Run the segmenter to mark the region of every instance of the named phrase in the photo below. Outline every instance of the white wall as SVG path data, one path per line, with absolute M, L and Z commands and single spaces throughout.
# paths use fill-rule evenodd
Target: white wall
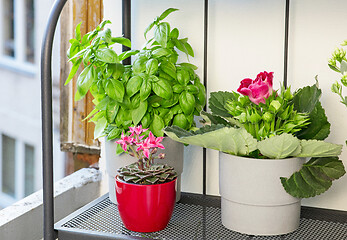
M 285 1 L 269 0 L 209 0 L 208 73 L 208 81 L 207 88 L 208 94 L 213 91 L 224 90 L 232 91 L 237 89 L 241 80 L 247 77 L 253 78 L 261 71 L 271 71 L 275 72 L 274 87 L 278 89 L 283 79 L 284 16 L 285 8 Z M 347 2 L 343 0 L 326 1 L 320 0 L 292 0 L 290 11 L 290 26 L 288 78 L 288 84 L 292 85 L 294 89 L 303 85 L 314 84 L 314 75 L 319 74 L 320 85 L 323 91 L 322 101 L 332 126 L 329 141 L 342 144 L 347 137 L 347 128 L 346 124 L 347 110 L 342 104 L 338 103 L 338 97 L 330 92 L 330 84 L 340 76 L 328 68 L 327 61 L 335 47 L 346 38 L 346 31 L 347 16 L 345 12 Z M 187 36 L 197 56 L 191 61 L 199 67 L 198 72 L 202 79 L 203 55 L 203 1 L 196 0 L 192 1 L 176 0 L 169 1 L 151 0 L 132 0 L 132 42 L 134 48 L 140 48 L 144 42 L 143 32 L 148 23 L 168 7 L 179 8 L 179 12 L 172 13 L 167 20 L 174 26 L 179 28 L 181 36 Z M 183 191 L 202 192 L 202 152 L 199 148 L 190 146 L 185 150 L 185 162 L 183 178 Z M 333 183 L 332 189 L 320 196 L 303 201 L 304 205 L 336 209 L 347 210 L 347 192 L 344 187 L 347 183 L 347 176 Z M 208 171 L 207 194 L 218 195 L 218 156 L 216 151 L 208 150 L 207 167 Z M 118 24 L 117 30 L 121 32 L 121 18 L 119 10 L 114 16 L 109 9 L 107 17 Z M 347 153 L 345 145 L 341 157 L 347 167 Z M 111 1 L 104 0 L 106 10 Z

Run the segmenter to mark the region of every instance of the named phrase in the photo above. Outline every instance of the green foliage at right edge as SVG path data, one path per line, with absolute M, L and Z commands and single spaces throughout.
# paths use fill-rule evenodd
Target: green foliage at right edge
M 300 171 L 296 172 L 289 178 L 281 177 L 281 182 L 285 190 L 291 195 L 298 198 L 306 198 L 313 197 L 322 193 L 328 190 L 332 184 L 332 181 L 338 179 L 346 173 L 343 163 L 336 157 L 329 157 L 325 158 L 311 158 L 311 160 L 304 164 Z

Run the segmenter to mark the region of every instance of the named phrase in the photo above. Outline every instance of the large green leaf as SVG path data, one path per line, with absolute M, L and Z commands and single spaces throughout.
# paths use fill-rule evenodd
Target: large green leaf
M 280 159 L 285 158 L 291 156 L 297 156 L 300 152 L 301 151 L 300 140 L 292 135 L 291 134 L 283 133 L 284 134 L 274 136 L 263 140 L 259 142 L 258 141 L 258 146 L 257 146 L 261 153 L 263 155 L 271 159 Z
M 142 102 L 142 100 L 137 108 L 132 111 L 132 119 L 134 123 L 134 125 L 139 125 L 137 124 L 141 121 L 145 114 L 147 110 L 148 105 L 147 101 Z
M 201 116 L 204 120 L 207 125 L 215 124 L 213 125 L 221 124 L 227 126 L 233 126 L 230 123 L 223 118 L 219 116 L 205 112 L 206 111 L 201 111 L 200 114 Z
M 317 86 L 317 84 L 312 86 L 307 86 L 303 88 L 298 90 L 294 95 L 293 101 L 294 105 L 294 110 L 297 110 L 298 112 L 305 113 L 310 113 L 315 107 L 318 102 L 321 95 L 321 91 Z
M 226 127 L 223 125 L 213 125 L 211 126 L 205 126 L 201 128 L 195 132 L 189 132 L 182 129 L 176 126 L 168 127 L 165 128 L 164 131 L 168 136 L 174 140 L 182 143 L 195 145 L 220 151 L 235 155 L 246 156 L 251 152 L 255 151 L 257 144 L 257 140 L 252 137 L 246 130 L 242 128 L 238 128 Z
M 139 57 L 141 58 L 139 58 L 134 61 L 132 69 L 134 74 L 138 74 L 144 72 L 146 69 L 147 58 Z
M 217 92 L 211 92 L 209 100 L 209 107 L 213 114 L 218 115 L 224 117 L 231 117 L 231 116 L 225 108 L 226 107 L 224 107 L 227 102 L 231 100 L 237 101 L 237 100 L 236 96 L 232 93 L 230 92 L 226 92 L 221 91 Z
M 300 139 L 312 139 L 323 140 L 329 135 L 330 131 L 330 124 L 327 119 L 325 112 L 319 100 L 321 95 L 321 90 L 317 87 L 318 83 L 312 86 L 308 86 L 298 90 L 294 95 L 293 101 L 294 105 L 294 110 L 303 113 L 308 113 L 310 120 L 310 124 L 304 129 L 295 135 Z
M 328 136 L 330 132 L 330 124 L 327 119 L 327 117 L 323 108 L 322 107 L 320 102 L 317 102 L 317 103 L 314 108 L 310 113 L 309 115 L 310 123 L 307 128 L 305 128 L 296 134 L 296 136 L 300 139 L 312 139 L 323 140 L 328 137 Z
M 127 47 L 131 48 L 131 41 L 128 39 L 124 37 L 112 37 L 111 40 L 112 44 L 117 43 L 121 44 Z
M 301 140 L 301 153 L 296 156 L 301 157 L 334 157 L 340 155 L 342 150 L 342 145 L 334 144 L 322 141 L 312 140 Z
M 344 164 L 336 157 L 328 157 L 326 158 L 312 158 L 308 163 L 304 164 L 300 171 L 296 172 L 289 178 L 281 177 L 281 181 L 283 186 L 287 193 L 295 197 L 300 198 L 306 198 L 313 197 L 322 193 L 329 189 L 332 184 L 332 181 L 338 179 L 345 174 Z

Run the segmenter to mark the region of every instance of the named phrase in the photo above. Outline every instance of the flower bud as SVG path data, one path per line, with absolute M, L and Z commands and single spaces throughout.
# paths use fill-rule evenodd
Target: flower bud
M 276 112 L 280 109 L 281 105 L 281 104 L 278 100 L 274 100 L 272 101 L 271 101 L 269 109 L 274 112 Z
M 338 48 L 337 47 L 333 53 L 333 58 L 337 60 L 339 62 L 341 62 L 344 58 L 345 60 L 346 52 L 344 49 L 340 48 L 340 49 Z
M 161 153 L 158 155 L 159 159 L 164 159 L 165 157 L 165 153 Z
M 332 85 L 331 90 L 331 91 L 335 93 L 340 94 L 342 87 L 337 81 Z
M 151 154 L 153 154 L 157 153 L 157 148 L 155 148 L 151 150 Z
M 286 89 L 284 93 L 284 97 L 286 100 L 290 100 L 293 99 L 293 96 L 291 92 L 290 87 Z
M 346 87 L 347 87 L 347 72 L 345 72 L 342 77 L 341 79 L 341 83 Z
M 266 122 L 271 122 L 273 119 L 274 118 L 273 114 L 272 114 L 269 112 L 265 112 L 262 117 L 262 119 Z

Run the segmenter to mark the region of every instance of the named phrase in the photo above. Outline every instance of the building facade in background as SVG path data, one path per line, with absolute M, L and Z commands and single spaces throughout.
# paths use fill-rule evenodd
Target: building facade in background
M 53 0 L 0 0 L 0 208 L 5 207 L 34 192 L 42 187 L 41 138 L 40 59 L 40 50 L 42 38 L 48 16 Z M 55 44 L 53 66 L 54 108 L 54 132 L 55 180 L 64 177 L 64 154 L 59 151 L 59 44 Z M 59 35 L 54 38 L 59 39 Z

